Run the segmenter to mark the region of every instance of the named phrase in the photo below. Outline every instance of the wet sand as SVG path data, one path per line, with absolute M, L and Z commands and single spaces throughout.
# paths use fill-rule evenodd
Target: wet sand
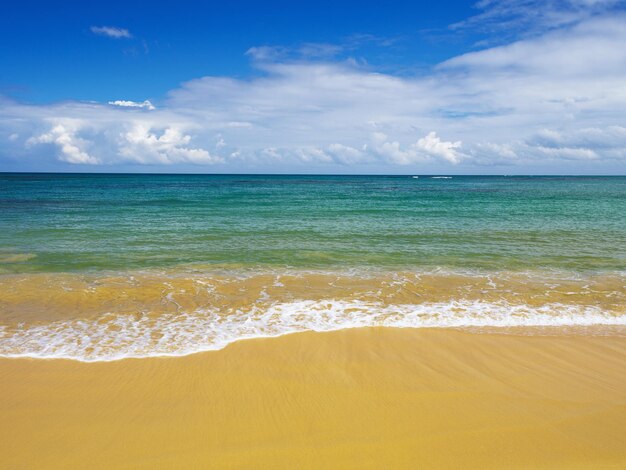
M 113 362 L 85 363 L 62 360 L 1 359 L 0 365 L 0 468 L 22 469 L 73 468 L 533 468 L 626 468 L 626 337 L 571 336 L 524 336 L 470 333 L 452 330 L 366 328 L 325 333 L 299 333 L 272 339 L 239 341 L 223 350 L 175 358 L 131 359 Z

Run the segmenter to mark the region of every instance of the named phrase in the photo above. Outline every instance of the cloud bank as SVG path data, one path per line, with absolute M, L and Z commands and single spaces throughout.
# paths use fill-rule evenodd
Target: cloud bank
M 0 102 L 0 164 L 14 166 L 56 161 L 76 166 L 151 165 L 185 165 L 206 167 L 205 171 L 310 171 L 347 173 L 392 172 L 522 173 L 527 172 L 626 172 L 626 47 L 626 16 L 598 16 L 583 19 L 531 37 L 454 57 L 420 76 L 402 77 L 381 73 L 352 61 L 334 61 L 325 57 L 291 61 L 259 48 L 251 54 L 259 75 L 249 79 L 208 76 L 192 80 L 173 90 L 155 107 L 150 101 L 113 100 L 106 104 L 69 102 L 47 105 L 29 105 L 7 100 Z

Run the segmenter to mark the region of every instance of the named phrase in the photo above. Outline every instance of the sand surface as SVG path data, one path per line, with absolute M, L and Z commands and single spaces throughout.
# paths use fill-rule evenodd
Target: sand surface
M 174 358 L 135 359 L 104 363 L 83 363 L 61 360 L 0 359 L 0 468 L 22 469 L 153 468 L 626 468 L 626 337 L 563 336 L 551 337 L 469 333 L 451 330 L 369 328 L 325 333 L 299 333 L 278 338 L 241 341 L 219 351 Z

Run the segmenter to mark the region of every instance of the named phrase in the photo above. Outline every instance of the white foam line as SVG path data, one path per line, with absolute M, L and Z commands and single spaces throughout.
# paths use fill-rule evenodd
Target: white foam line
M 0 326 L 0 357 L 51 359 L 68 359 L 86 362 L 111 361 L 123 359 L 187 355 L 205 351 L 222 349 L 233 342 L 245 339 L 275 337 L 303 331 L 316 331 L 321 332 L 364 327 L 434 328 L 505 327 L 559 327 L 603 325 L 610 326 L 626 326 L 626 314 L 613 314 L 596 307 L 559 304 L 548 304 L 540 307 L 473 301 L 458 301 L 442 303 L 409 304 L 386 306 L 379 303 L 352 301 L 327 300 L 323 301 L 299 301 L 275 304 L 265 307 L 257 306 L 246 312 L 238 311 L 224 312 L 208 309 L 187 313 L 152 315 L 105 315 L 96 321 L 78 320 L 62 321 L 41 325 L 23 325 L 11 330 Z

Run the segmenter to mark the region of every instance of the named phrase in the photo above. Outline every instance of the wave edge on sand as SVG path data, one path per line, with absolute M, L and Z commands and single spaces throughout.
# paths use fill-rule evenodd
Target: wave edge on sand
M 484 329 L 506 332 L 512 329 L 521 329 L 535 334 L 556 328 L 577 327 L 626 327 L 626 314 L 606 311 L 598 307 L 555 303 L 537 306 L 504 302 L 456 301 L 433 303 L 393 305 L 355 300 L 301 300 L 225 312 L 215 309 L 202 309 L 194 311 L 159 314 L 142 313 L 131 315 L 105 314 L 93 319 L 64 320 L 26 326 L 22 324 L 12 328 L 0 327 L 0 357 L 16 358 L 23 357 L 42 359 L 67 359 L 85 362 L 97 362 L 136 358 L 171 356 L 183 356 L 206 351 L 219 350 L 236 341 L 255 338 L 267 338 L 305 331 L 323 332 L 367 327 L 420 328 L 457 328 L 478 331 Z

